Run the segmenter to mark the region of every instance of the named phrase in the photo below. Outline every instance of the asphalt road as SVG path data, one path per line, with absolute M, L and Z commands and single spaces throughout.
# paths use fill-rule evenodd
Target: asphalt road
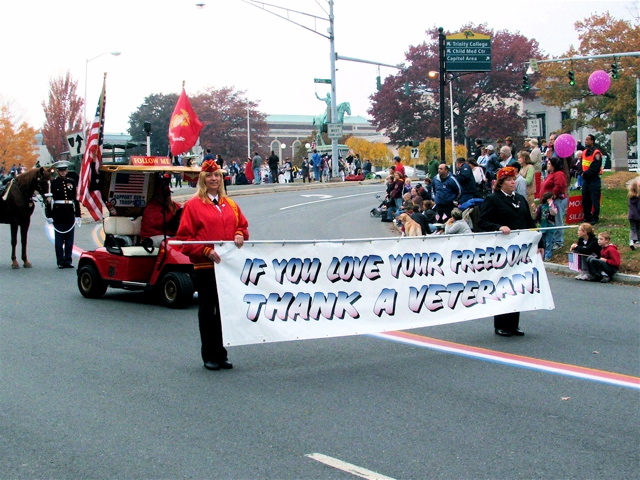
M 585 283 L 550 274 L 556 310 L 523 313 L 524 338 L 494 336 L 491 318 L 415 330 L 417 342 L 408 344 L 382 336 L 362 336 L 232 347 L 229 355 L 235 366 L 231 371 L 211 372 L 203 369 L 199 359 L 196 300 L 187 310 L 168 310 L 141 293 L 109 290 L 102 300 L 86 300 L 78 293 L 75 270 L 58 270 L 41 214 L 36 211 L 29 240 L 32 269 L 11 270 L 8 252 L 9 227 L 0 226 L 4 257 L 0 258 L 0 479 L 166 478 L 259 479 L 351 479 L 356 465 L 364 478 L 376 478 L 374 473 L 396 479 L 556 478 L 577 479 L 636 479 L 640 468 L 638 380 L 640 373 L 640 292 L 637 287 Z M 239 197 L 237 201 L 249 219 L 252 239 L 359 238 L 393 235 L 388 225 L 368 216 L 380 186 L 355 186 Z M 92 248 L 94 229 L 85 224 L 78 232 L 78 246 Z M 336 460 L 331 467 L 308 456 L 316 452 Z M 438 348 L 438 341 L 450 341 L 448 352 Z M 615 383 L 623 374 L 629 384 Z M 302 195 L 332 195 L 326 198 Z

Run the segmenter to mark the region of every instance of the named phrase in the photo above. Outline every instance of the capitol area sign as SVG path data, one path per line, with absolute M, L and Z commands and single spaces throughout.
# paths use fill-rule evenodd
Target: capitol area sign
M 491 71 L 491 36 L 473 32 L 469 30 L 464 31 L 446 36 L 446 72 L 486 72 Z

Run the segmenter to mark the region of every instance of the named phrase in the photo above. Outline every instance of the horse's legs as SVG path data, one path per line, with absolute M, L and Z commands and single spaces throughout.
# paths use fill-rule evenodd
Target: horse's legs
M 28 261 L 27 254 L 27 239 L 28 231 L 30 224 L 30 218 L 27 218 L 26 222 L 20 226 L 21 239 L 22 251 L 22 260 L 25 268 L 31 268 L 32 264 Z
M 11 223 L 10 227 L 11 231 L 11 248 L 12 248 L 11 252 L 12 268 L 16 269 L 20 268 L 18 263 L 16 259 L 17 237 L 18 229 L 18 224 Z

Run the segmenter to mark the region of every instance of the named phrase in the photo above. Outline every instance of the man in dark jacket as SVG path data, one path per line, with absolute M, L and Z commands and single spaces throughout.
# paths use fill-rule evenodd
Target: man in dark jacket
M 271 154 L 268 158 L 268 165 L 270 170 L 271 182 L 274 183 L 278 183 L 278 174 L 279 162 L 279 158 L 272 149 Z
M 458 157 L 456 161 L 456 170 L 457 168 L 456 179 L 461 187 L 461 192 L 458 203 L 462 204 L 471 199 L 477 197 L 477 184 L 470 166 L 463 157 Z
M 73 268 L 72 261 L 72 255 L 74 240 L 74 235 L 75 227 L 80 225 L 80 218 L 81 214 L 79 202 L 77 201 L 76 183 L 73 179 L 67 176 L 68 170 L 68 162 L 61 161 L 56 164 L 57 177 L 51 183 L 52 203 L 48 216 L 54 227 L 55 249 L 58 268 Z
M 455 178 L 450 174 L 448 165 L 444 164 L 440 164 L 438 168 L 438 173 L 433 180 L 432 185 L 433 194 L 436 205 L 436 216 L 439 222 L 444 223 L 451 215 L 451 211 L 455 206 L 454 201 L 456 201 L 460 195 L 461 191 L 460 186 Z

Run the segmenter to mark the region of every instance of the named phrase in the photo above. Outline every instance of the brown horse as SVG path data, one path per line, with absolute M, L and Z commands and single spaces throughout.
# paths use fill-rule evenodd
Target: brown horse
M 33 196 L 37 190 L 45 203 L 45 195 L 50 193 L 50 184 L 51 176 L 50 171 L 42 167 L 31 169 L 15 177 L 8 185 L 7 189 L 0 198 L 0 223 L 10 224 L 11 228 L 12 262 L 12 268 L 18 269 L 19 265 L 16 259 L 17 235 L 20 227 L 22 250 L 22 260 L 25 268 L 32 268 L 31 264 L 27 258 L 27 234 L 30 224 L 31 216 L 35 208 Z

